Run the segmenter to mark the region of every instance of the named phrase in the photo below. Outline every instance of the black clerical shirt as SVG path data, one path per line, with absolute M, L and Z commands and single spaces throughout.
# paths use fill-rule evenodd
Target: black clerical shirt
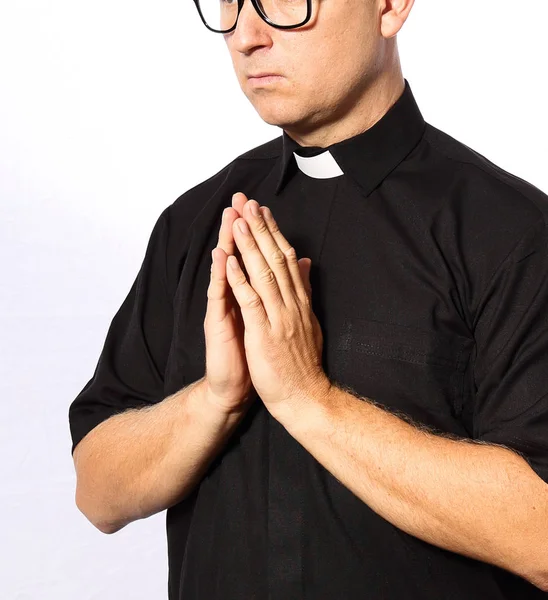
M 302 148 L 285 134 L 241 155 L 216 174 L 180 196 L 162 212 L 153 228 L 141 268 L 128 294 L 111 323 L 94 375 L 70 405 L 69 416 L 73 447 L 98 423 L 126 409 L 154 404 L 205 375 L 204 325 L 212 250 L 216 246 L 222 213 L 238 190 L 270 208 L 282 232 L 301 257 L 310 257 L 313 307 L 324 334 L 323 367 L 331 380 L 435 431 L 504 445 L 521 454 L 540 478 L 548 483 L 548 304 L 547 195 L 424 121 L 406 79 L 403 94 L 378 122 L 363 133 L 325 148 Z M 440 548 L 408 534 L 385 520 L 344 486 L 291 436 L 257 398 L 191 495 L 167 510 L 169 600 L 486 600 L 547 598 L 547 594 L 512 572 Z

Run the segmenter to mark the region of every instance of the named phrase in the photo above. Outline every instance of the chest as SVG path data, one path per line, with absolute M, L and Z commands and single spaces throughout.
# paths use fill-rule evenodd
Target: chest
M 469 365 L 474 343 L 464 323 L 457 284 L 444 256 L 431 242 L 424 227 L 410 215 L 397 211 L 388 203 L 381 206 L 367 205 L 361 197 L 344 194 L 334 185 L 331 194 L 316 203 L 313 195 L 297 204 L 271 198 L 264 201 L 271 209 L 282 233 L 295 248 L 299 257 L 307 256 L 312 259 L 311 274 L 313 309 L 321 325 L 324 339 L 322 362 L 326 374 L 336 383 L 389 409 L 440 430 L 469 435 L 460 418 L 464 403 L 472 392 Z M 210 251 L 217 243 L 218 229 L 202 228 L 194 232 L 188 255 L 182 270 L 174 302 L 175 316 L 172 344 L 166 379 L 166 393 L 171 393 L 205 374 L 205 339 L 203 325 L 207 304 L 207 290 L 210 279 Z

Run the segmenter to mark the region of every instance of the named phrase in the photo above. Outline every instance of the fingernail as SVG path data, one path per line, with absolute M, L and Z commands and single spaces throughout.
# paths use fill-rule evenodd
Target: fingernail
M 256 217 L 260 215 L 259 211 L 259 207 L 257 203 L 256 202 L 252 202 L 250 206 L 251 213 Z
M 230 257 L 229 255 L 228 261 L 229 265 L 232 270 L 237 270 L 238 268 L 238 262 L 236 258 L 236 257 L 231 255 Z
M 238 222 L 238 226 L 241 232 L 246 235 L 249 235 L 249 230 L 247 225 L 245 221 L 241 220 Z

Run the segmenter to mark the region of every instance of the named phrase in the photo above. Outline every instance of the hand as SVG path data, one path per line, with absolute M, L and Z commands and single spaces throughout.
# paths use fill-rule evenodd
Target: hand
M 229 263 L 226 273 L 235 298 L 240 307 L 244 325 L 244 348 L 252 383 L 270 412 L 289 400 L 300 400 L 326 394 L 332 385 L 323 369 L 321 360 L 323 343 L 323 337 L 320 325 L 311 307 L 311 288 L 309 279 L 311 260 L 307 258 L 298 260 L 294 249 L 280 231 L 270 211 L 252 199 L 242 205 L 241 215 L 232 221 L 234 239 L 249 277 L 249 282 L 236 256 L 229 257 L 236 265 L 236 270 L 232 270 Z M 239 230 L 239 223 L 247 224 L 250 232 L 247 236 Z M 259 216 L 254 216 L 250 210 L 253 205 L 259 208 Z
M 208 391 L 208 398 L 225 413 L 239 412 L 249 407 L 252 384 L 247 366 L 243 344 L 243 323 L 239 307 L 226 278 L 226 258 L 237 251 L 233 236 L 233 222 L 243 214 L 243 207 L 247 200 L 244 194 L 235 194 L 232 199 L 232 207 L 225 208 L 218 238 L 218 244 L 213 251 L 214 258 L 212 263 L 210 283 L 207 292 L 208 303 L 204 323 L 204 329 L 206 345 L 206 373 L 204 378 Z

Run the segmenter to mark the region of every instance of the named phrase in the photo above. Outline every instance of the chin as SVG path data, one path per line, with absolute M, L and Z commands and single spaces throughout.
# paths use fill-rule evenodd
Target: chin
M 270 125 L 277 126 L 281 126 L 285 121 L 285 120 L 278 116 L 269 113 L 265 114 L 259 111 L 257 111 L 262 120 L 266 123 Z
M 248 98 L 262 120 L 268 124 L 280 127 L 284 127 L 301 121 L 303 116 L 299 116 L 303 109 L 302 107 L 290 106 L 289 101 L 282 99 L 278 96 L 257 98 L 252 96 Z
M 285 127 L 295 122 L 289 119 L 285 116 L 269 113 L 266 114 L 262 112 L 257 111 L 262 120 L 267 124 L 279 127 Z
M 269 124 L 274 125 L 278 125 L 282 115 L 280 114 L 279 105 L 277 108 L 273 99 L 265 101 L 259 101 L 255 98 L 250 98 L 250 102 L 251 102 L 255 110 L 262 120 Z

